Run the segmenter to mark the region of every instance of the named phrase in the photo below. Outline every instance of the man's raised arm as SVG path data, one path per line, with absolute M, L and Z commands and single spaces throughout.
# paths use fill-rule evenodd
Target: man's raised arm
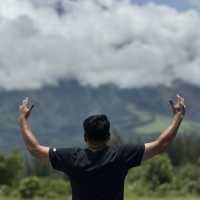
M 33 134 L 30 127 L 28 123 L 28 118 L 31 112 L 32 106 L 30 109 L 29 106 L 28 98 L 27 98 L 23 100 L 22 103 L 19 108 L 20 113 L 19 118 L 19 123 L 22 135 L 27 148 L 30 153 L 35 157 L 42 160 L 47 161 L 48 159 L 48 157 L 49 147 L 43 146 L 39 144 L 39 143 Z
M 175 106 L 172 100 L 170 103 L 174 116 L 171 123 L 167 129 L 162 132 L 158 139 L 152 142 L 148 143 L 145 144 L 145 150 L 143 158 L 143 160 L 146 160 L 153 157 L 154 156 L 163 152 L 166 151 L 169 145 L 172 141 L 176 135 L 182 121 L 184 117 L 185 113 L 185 109 L 184 98 L 178 95 L 177 96 L 177 102 Z

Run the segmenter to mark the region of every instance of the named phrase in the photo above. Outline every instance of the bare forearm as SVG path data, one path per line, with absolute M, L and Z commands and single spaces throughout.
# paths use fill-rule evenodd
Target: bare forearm
M 170 144 L 176 135 L 181 123 L 183 119 L 183 115 L 179 113 L 177 113 L 174 117 L 169 127 L 159 136 L 158 141 L 161 144 L 165 146 L 169 146 L 167 145 Z
M 147 143 L 145 143 L 145 150 L 143 158 L 143 160 L 146 160 L 152 158 L 152 157 L 165 151 L 166 151 L 169 145 L 172 141 L 176 135 L 183 119 L 185 114 L 185 109 L 184 98 L 179 95 L 177 95 L 177 102 L 175 105 L 171 99 L 170 103 L 174 116 L 172 121 L 168 128 L 163 131 L 159 137 L 155 141 Z
M 29 126 L 27 119 L 24 117 L 20 117 L 19 120 L 20 127 L 23 138 L 26 145 L 29 151 L 32 153 L 34 149 L 36 149 L 39 145 L 39 144 L 37 140 L 33 134 L 30 127 Z
M 19 123 L 22 135 L 27 148 L 31 154 L 37 158 L 47 161 L 48 159 L 48 157 L 49 147 L 45 146 L 39 144 L 36 138 L 33 134 L 27 120 L 33 107 L 33 106 L 29 109 L 28 103 L 28 98 L 27 98 L 23 100 L 22 103 L 19 108 L 20 112 L 19 119 Z

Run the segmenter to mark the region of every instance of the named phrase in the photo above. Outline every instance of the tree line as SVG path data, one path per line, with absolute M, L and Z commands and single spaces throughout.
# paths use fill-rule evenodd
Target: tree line
M 189 194 L 200 195 L 200 158 L 199 154 L 200 150 L 200 136 L 180 135 L 173 143 L 166 154 L 158 156 L 151 160 L 146 162 L 140 167 L 134 168 L 130 171 L 126 181 L 126 193 L 132 195 L 132 194 L 141 196 L 150 195 L 182 195 Z M 62 174 L 55 171 L 49 166 L 29 157 L 25 159 L 21 157 L 19 152 L 15 151 L 6 155 L 0 152 L 0 196 L 13 196 L 21 198 L 30 198 L 39 197 L 43 199 L 66 199 L 71 197 L 71 191 L 70 184 L 67 177 Z M 120 137 L 119 139 L 115 139 L 114 143 L 123 143 Z

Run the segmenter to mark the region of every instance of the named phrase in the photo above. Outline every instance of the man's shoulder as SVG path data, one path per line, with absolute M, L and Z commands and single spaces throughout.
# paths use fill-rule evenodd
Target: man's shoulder
M 55 154 L 63 155 L 70 154 L 76 154 L 85 150 L 83 148 L 73 147 L 62 147 L 60 148 L 50 148 L 50 150 L 49 151 Z
M 129 153 L 133 153 L 141 150 L 142 152 L 144 148 L 144 144 L 138 144 L 126 143 L 127 144 L 122 144 L 112 145 L 110 146 L 110 150 L 111 152 L 115 152 L 122 156 L 125 154 Z

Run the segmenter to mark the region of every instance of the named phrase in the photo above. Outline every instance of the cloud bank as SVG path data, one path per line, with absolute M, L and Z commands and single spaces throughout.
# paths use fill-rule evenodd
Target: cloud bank
M 60 80 L 71 79 L 76 79 L 83 85 L 90 85 L 96 87 L 103 84 L 112 83 L 122 88 L 133 87 L 155 86 L 161 84 L 169 85 L 175 80 L 179 79 L 192 84 L 200 85 L 200 14 L 196 10 L 191 10 L 180 12 L 173 8 L 166 6 L 153 3 L 142 5 L 135 5 L 125 0 L 65 0 L 61 1 L 51 0 L 5 0 L 0 5 L 0 88 L 8 90 L 25 89 L 37 89 L 47 85 L 56 85 Z
M 190 5 L 197 9 L 200 9 L 200 1 L 198 0 L 188 0 Z

